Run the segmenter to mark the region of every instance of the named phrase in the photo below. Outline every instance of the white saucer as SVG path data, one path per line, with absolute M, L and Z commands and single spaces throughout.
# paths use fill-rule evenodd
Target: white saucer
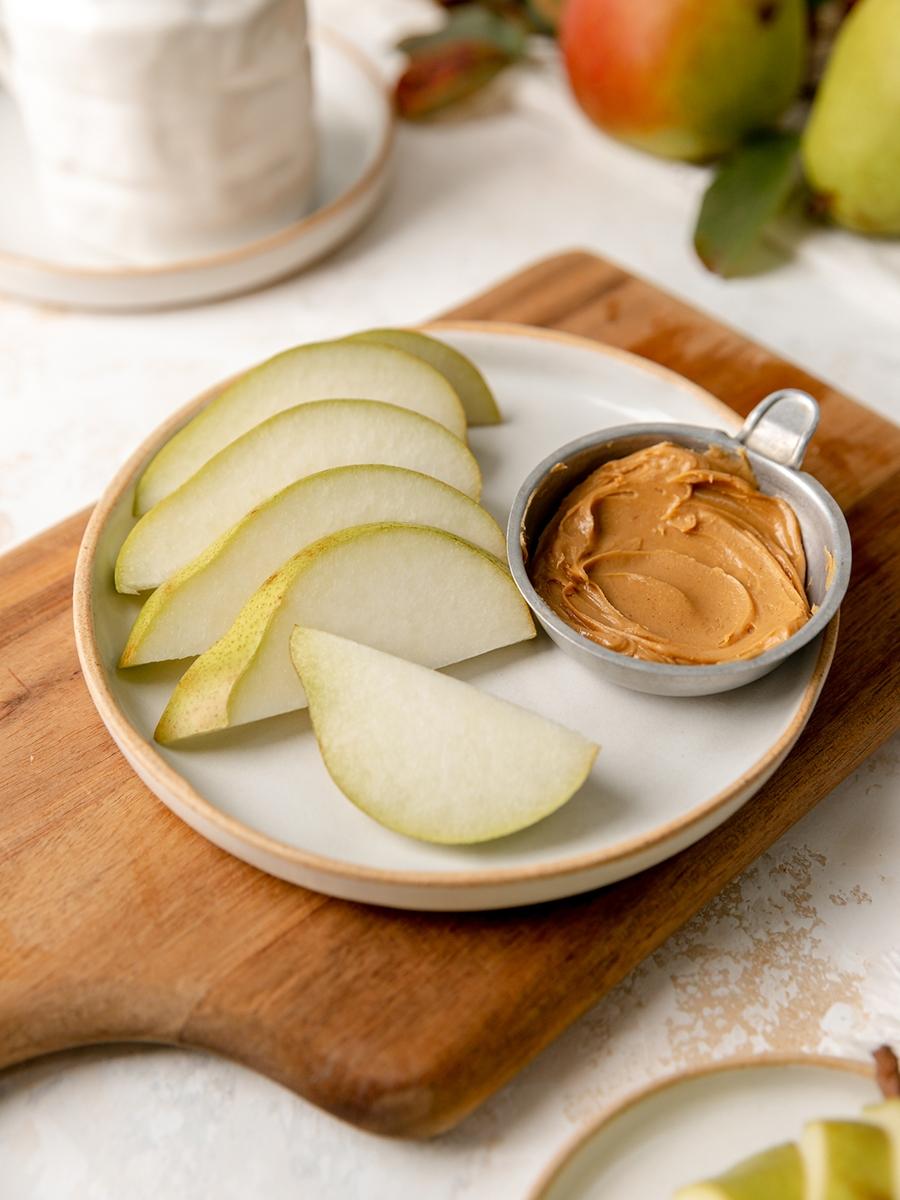
M 324 893 L 395 907 L 458 910 L 513 906 L 576 894 L 636 873 L 689 845 L 726 820 L 765 782 L 794 744 L 811 712 L 832 658 L 835 625 L 765 678 L 730 693 L 694 699 L 653 697 L 622 689 L 593 675 L 541 635 L 535 641 L 493 652 L 450 669 L 450 673 L 567 725 L 602 745 L 587 785 L 559 812 L 520 834 L 476 846 L 450 848 L 411 840 L 381 827 L 343 798 L 322 765 L 307 713 L 295 713 L 218 734 L 187 748 L 161 748 L 153 742 L 153 730 L 184 663 L 117 671 L 115 666 L 140 602 L 113 591 L 113 562 L 131 524 L 133 487 L 145 463 L 203 397 L 150 437 L 112 482 L 94 512 L 80 552 L 75 585 L 76 636 L 85 678 L 101 717 L 131 764 L 152 790 L 182 818 L 216 844 L 271 873 Z M 734 431 L 739 418 L 696 385 L 643 359 L 584 339 L 521 327 L 472 323 L 436 324 L 433 331 L 472 358 L 490 382 L 505 418 L 502 424 L 470 430 L 470 442 L 484 474 L 483 503 L 503 525 L 520 482 L 553 448 L 595 429 L 644 420 L 683 422 Z
M 564 1149 L 529 1195 L 530 1200 L 671 1200 L 676 1188 L 718 1175 L 748 1156 L 798 1137 L 806 1121 L 833 1117 L 857 1119 L 863 1106 L 880 1100 L 871 1065 L 849 1060 L 808 1056 L 794 1058 L 766 1057 L 728 1062 L 674 1076 L 618 1103 Z
M 254 288 L 300 270 L 346 241 L 374 211 L 385 189 L 394 131 L 394 117 L 389 95 L 377 69 L 358 49 L 331 31 L 317 30 L 311 39 L 319 152 L 315 207 L 306 218 L 229 247 L 199 248 L 194 258 L 158 266 L 118 267 L 91 260 L 88 252 L 65 247 L 43 220 L 25 140 L 13 101 L 0 90 L 0 160 L 4 184 L 0 190 L 0 291 L 34 301 L 84 308 L 122 310 L 174 306 L 207 301 Z

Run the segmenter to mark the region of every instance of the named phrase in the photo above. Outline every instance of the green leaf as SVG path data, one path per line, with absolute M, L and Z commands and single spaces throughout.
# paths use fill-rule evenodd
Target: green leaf
M 456 43 L 476 43 L 491 47 L 510 61 L 520 58 L 525 52 L 527 39 L 525 26 L 517 19 L 505 16 L 477 3 L 466 3 L 448 10 L 446 22 L 441 29 L 427 34 L 411 36 L 400 42 L 397 47 L 413 59 L 423 53 Z
M 395 102 L 398 113 L 407 120 L 423 120 L 472 95 L 488 83 L 512 61 L 489 43 L 458 41 L 416 53 L 406 71 L 400 76 L 395 88 Z
M 557 33 L 561 19 L 564 0 L 527 0 L 528 12 L 536 31 L 553 36 Z
M 782 210 L 801 180 L 798 156 L 799 137 L 792 133 L 767 132 L 753 135 L 721 161 L 703 199 L 694 235 L 694 246 L 701 260 L 709 270 L 726 277 L 739 274 L 758 238 L 770 220 Z
M 398 112 L 409 121 L 425 119 L 445 108 L 468 97 L 483 87 L 508 65 L 522 57 L 527 50 L 527 27 L 517 9 L 499 9 L 487 3 L 464 3 L 448 9 L 445 25 L 435 32 L 409 37 L 399 44 L 399 49 L 406 53 L 410 61 L 397 83 L 395 93 Z

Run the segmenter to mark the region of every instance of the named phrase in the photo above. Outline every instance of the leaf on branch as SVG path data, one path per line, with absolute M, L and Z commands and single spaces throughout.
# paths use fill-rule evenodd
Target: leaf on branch
M 564 0 L 527 0 L 527 11 L 535 31 L 553 36 L 557 33 L 561 19 Z
M 397 83 L 395 89 L 395 101 L 398 113 L 407 120 L 413 121 L 426 119 L 451 105 L 472 95 L 488 83 L 512 61 L 488 43 L 468 42 L 456 42 L 417 54 Z
M 470 96 L 488 83 L 503 69 L 523 56 L 527 47 L 527 29 L 517 18 L 474 3 L 467 3 L 449 9 L 444 27 L 431 33 L 409 37 L 399 44 L 399 49 L 408 55 L 409 64 L 396 84 L 395 99 L 399 114 L 409 120 L 425 119 L 453 104 Z
M 792 133 L 768 132 L 753 135 L 721 161 L 703 199 L 694 234 L 694 243 L 697 254 L 708 269 L 725 277 L 737 275 L 767 224 L 782 210 L 801 182 L 798 154 L 799 137 Z
M 511 61 L 523 56 L 526 49 L 526 28 L 519 20 L 498 13 L 477 3 L 465 3 L 448 10 L 446 22 L 440 29 L 430 33 L 408 37 L 398 44 L 398 48 L 412 59 L 425 52 L 456 43 L 477 43 L 492 47 Z

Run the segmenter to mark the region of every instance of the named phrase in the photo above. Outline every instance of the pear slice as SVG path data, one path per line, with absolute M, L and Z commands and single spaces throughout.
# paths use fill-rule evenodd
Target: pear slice
M 120 660 L 121 667 L 200 654 L 226 633 L 246 600 L 278 568 L 307 545 L 344 527 L 391 520 L 431 526 L 449 531 L 501 558 L 506 551 L 503 533 L 493 518 L 470 498 L 446 484 L 418 472 L 386 465 L 360 465 L 335 468 L 298 480 L 256 508 L 151 595 L 138 616 Z
M 900 1198 L 900 1098 L 893 1097 L 863 1109 L 863 1116 L 865 1120 L 877 1125 L 885 1131 L 891 1144 L 891 1155 L 894 1196 Z
M 864 1121 L 826 1120 L 808 1123 L 803 1132 L 800 1145 L 806 1176 L 806 1200 L 892 1200 L 891 1153 L 890 1141 L 885 1130 Z
M 787 1143 L 762 1152 L 743 1161 L 725 1173 L 708 1181 L 680 1188 L 675 1194 L 675 1200 L 805 1200 L 803 1164 L 799 1150 L 793 1143 Z
M 465 417 L 460 399 L 442 374 L 423 360 L 393 347 L 341 341 L 300 346 L 273 357 L 243 374 L 176 434 L 160 449 L 141 477 L 135 495 L 135 515 L 143 514 L 182 484 L 227 445 L 269 417 L 300 404 L 322 400 L 352 398 L 387 402 L 419 412 L 443 425 L 458 437 L 465 437 Z
M 299 478 L 336 466 L 375 463 L 412 468 L 440 479 L 477 500 L 480 489 L 480 472 L 476 461 L 465 444 L 431 419 L 392 405 L 372 401 L 330 400 L 295 407 L 266 420 L 223 449 L 199 471 L 138 521 L 124 542 L 116 561 L 115 582 L 118 591 L 135 593 L 157 587 L 191 561 L 256 506 Z
M 334 782 L 355 805 L 384 826 L 419 840 L 449 844 L 469 844 L 498 838 L 528 827 L 561 807 L 586 780 L 599 748 L 578 734 L 526 710 L 428 668 L 317 629 L 297 627 L 290 641 L 292 659 L 308 698 L 312 722 L 323 759 Z
M 461 400 L 469 425 L 488 425 L 501 423 L 502 416 L 492 393 L 482 374 L 467 357 L 442 341 L 416 330 L 392 328 L 378 328 L 357 333 L 346 340 L 393 346 L 427 362 L 447 379 Z
M 178 684 L 156 728 L 156 740 L 166 743 L 304 707 L 307 700 L 290 660 L 289 638 L 296 624 L 340 634 L 429 666 L 446 665 L 535 636 L 530 612 L 502 561 L 452 534 L 429 527 L 395 523 L 381 523 L 348 528 L 312 544 L 291 559 L 250 597 L 226 635 L 192 663 Z

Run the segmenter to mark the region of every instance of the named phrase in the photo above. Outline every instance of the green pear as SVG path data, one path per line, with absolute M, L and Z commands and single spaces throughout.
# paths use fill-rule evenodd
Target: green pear
M 323 629 L 431 667 L 445 666 L 536 635 L 530 613 L 504 562 L 452 534 L 429 527 L 392 522 L 347 528 L 307 547 L 288 562 L 250 597 L 226 635 L 192 663 L 176 687 L 155 731 L 158 742 L 168 743 L 304 707 L 307 699 L 290 659 L 289 641 L 294 625 Z
M 415 471 L 384 465 L 360 465 L 335 468 L 302 478 L 260 505 L 152 593 L 139 613 L 119 663 L 121 667 L 199 655 L 226 633 L 246 601 L 285 561 L 313 542 L 346 527 L 374 522 L 397 521 L 431 526 L 449 531 L 501 558 L 505 552 L 504 534 L 493 518 L 470 498 L 439 480 Z
M 403 659 L 320 630 L 297 627 L 290 640 L 291 655 L 308 700 L 312 722 L 323 760 L 334 782 L 355 805 L 384 826 L 416 839 L 445 844 L 470 844 L 505 836 L 535 823 L 561 807 L 583 785 L 599 748 L 578 734 L 508 702 L 490 696 L 467 684 Z
M 748 1158 L 720 1176 L 705 1182 L 681 1188 L 675 1193 L 675 1200 L 807 1200 L 804 1188 L 804 1172 L 800 1154 L 795 1144 L 784 1144 Z
M 467 357 L 442 341 L 416 330 L 391 328 L 378 328 L 354 334 L 348 340 L 392 346 L 423 360 L 440 372 L 459 395 L 469 425 L 488 425 L 501 423 L 502 417 L 494 397 L 482 374 Z
M 800 1144 L 806 1177 L 806 1200 L 893 1200 L 890 1139 L 883 1129 L 863 1121 L 826 1120 L 811 1122 L 804 1128 Z
M 874 1105 L 868 1106 L 862 1111 L 864 1119 L 877 1125 L 886 1132 L 891 1144 L 891 1158 L 894 1195 L 900 1199 L 900 1098 L 893 1097 Z
M 340 341 L 300 346 L 271 358 L 240 376 L 162 447 L 142 474 L 135 495 L 135 514 L 143 514 L 181 485 L 227 445 L 269 417 L 300 404 L 330 399 L 364 399 L 386 402 L 416 411 L 442 424 L 461 439 L 467 427 L 460 399 L 442 374 L 420 358 L 391 346 Z
M 871 234 L 900 234 L 900 0 L 858 0 L 840 29 L 803 135 L 802 154 L 806 177 L 816 196 L 818 206 L 837 222 L 852 229 Z
M 131 530 L 118 555 L 114 580 L 118 591 L 135 593 L 159 586 L 195 558 L 255 507 L 298 479 L 336 466 L 373 463 L 407 467 L 433 476 L 475 498 L 479 495 L 481 478 L 477 462 L 466 445 L 439 424 L 415 412 L 381 402 L 353 400 L 330 400 L 301 405 L 284 411 L 255 426 L 209 460 L 200 470 L 146 513 Z

